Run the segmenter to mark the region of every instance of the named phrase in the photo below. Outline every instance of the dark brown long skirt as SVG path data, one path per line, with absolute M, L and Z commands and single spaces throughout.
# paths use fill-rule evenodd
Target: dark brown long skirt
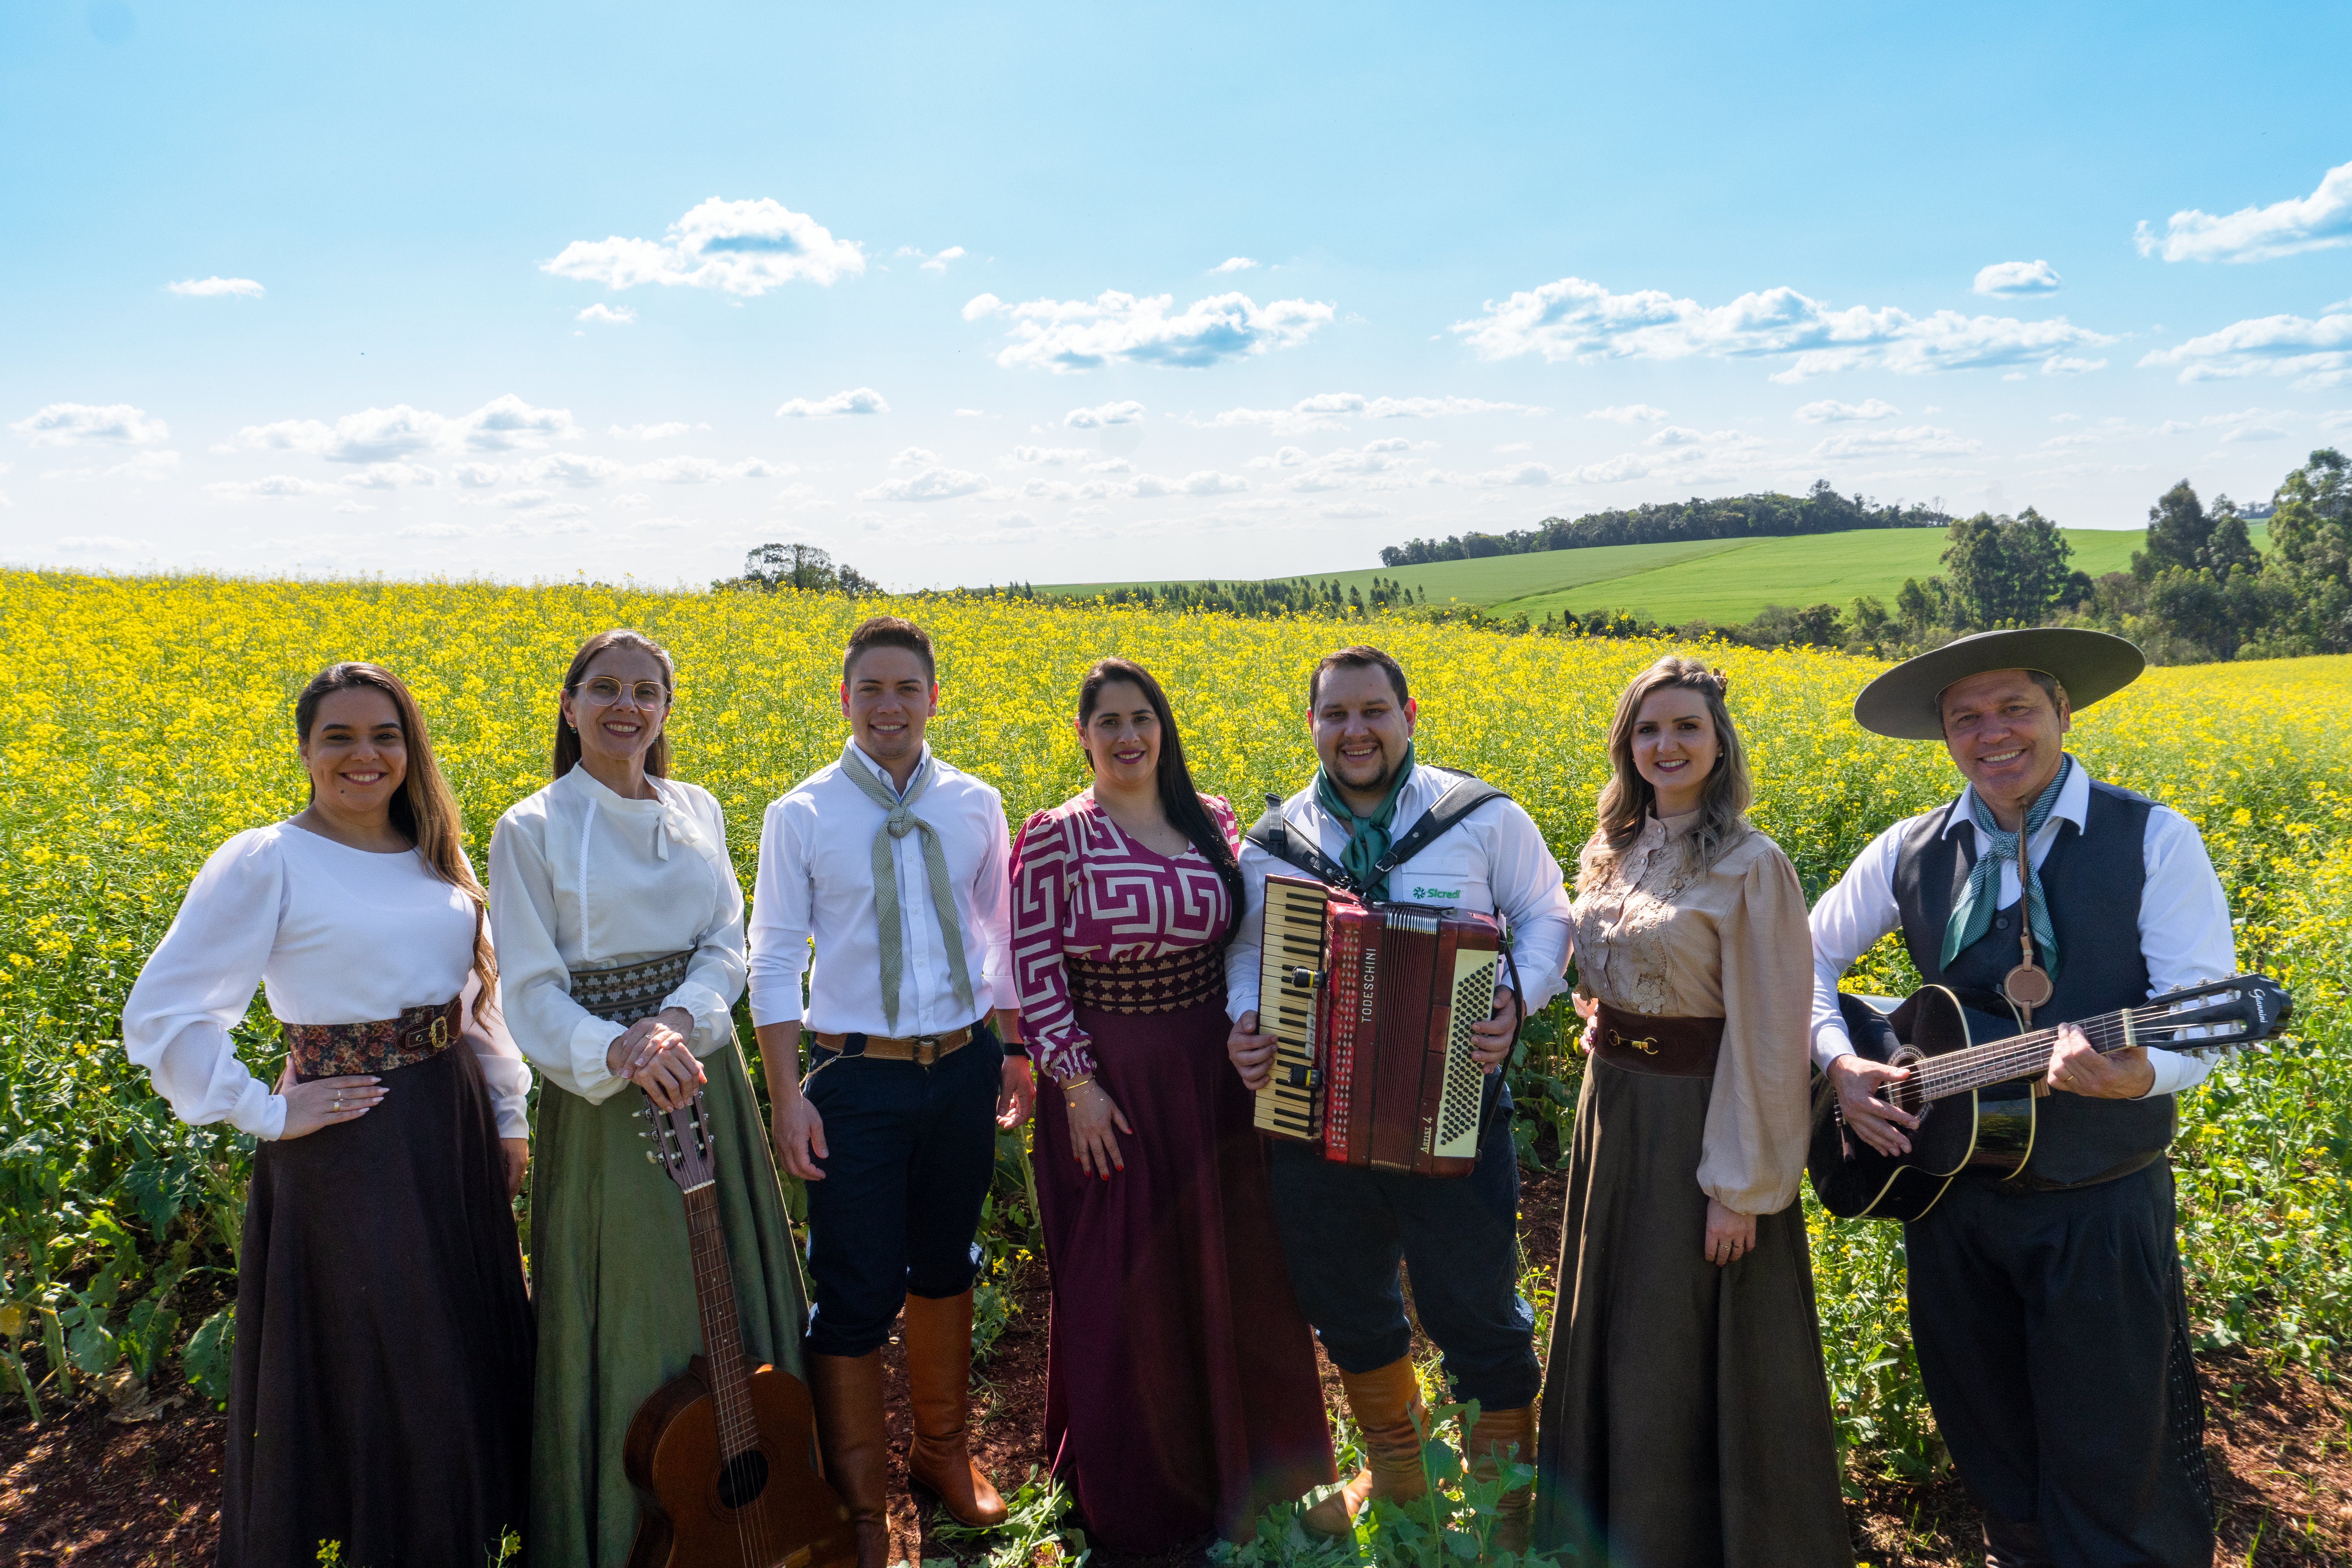
M 387 1098 L 359 1120 L 257 1147 L 243 1229 L 218 1563 L 224 1568 L 281 1568 L 317 1562 L 322 1542 L 340 1542 L 340 1562 L 353 1568 L 471 1568 L 493 1557 L 502 1531 L 524 1526 L 532 1384 L 532 1327 L 490 1098 L 472 1050 L 461 1043 L 383 1077 Z
M 1551 1343 L 1538 1432 L 1536 1544 L 1628 1568 L 1847 1568 L 1852 1563 L 1801 1202 L 1758 1219 L 1756 1249 L 1721 1268 L 1702 1256 L 1707 1194 L 1696 1184 L 1712 1079 L 1642 1074 L 1593 1059 L 1588 1063 L 1573 1142 Z

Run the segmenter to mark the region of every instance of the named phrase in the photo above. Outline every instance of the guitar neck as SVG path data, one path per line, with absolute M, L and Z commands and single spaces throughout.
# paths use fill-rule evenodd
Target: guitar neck
M 722 1457 L 729 1459 L 758 1446 L 757 1427 L 751 1399 L 748 1370 L 739 1323 L 734 1286 L 719 1209 L 716 1181 L 709 1181 L 684 1193 L 699 1317 Z
M 1914 1067 L 1921 1086 L 1920 1099 L 1931 1101 L 2010 1080 L 2045 1074 L 2055 1053 L 2058 1032 L 2053 1026 L 1928 1058 Z M 2119 1010 L 2076 1022 L 2093 1048 L 2104 1056 L 2141 1044 L 2137 1031 L 2162 1027 L 2168 1008 L 2160 1004 L 2145 1008 Z

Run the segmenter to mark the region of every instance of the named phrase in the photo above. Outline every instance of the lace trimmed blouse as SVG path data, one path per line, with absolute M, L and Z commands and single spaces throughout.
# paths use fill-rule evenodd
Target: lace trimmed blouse
M 490 852 L 490 913 L 501 959 L 502 986 L 516 1042 L 552 1082 L 597 1104 L 626 1084 L 606 1068 L 606 1049 L 624 1028 L 589 1012 L 572 998 L 572 971 L 618 966 L 690 951 L 687 973 L 662 1005 L 688 1011 L 695 1020 L 689 1048 L 699 1058 L 735 1040 L 731 1010 L 746 982 L 744 899 L 728 854 L 722 813 L 713 795 L 696 785 L 648 775 L 656 800 L 625 799 L 578 766 L 509 810 L 495 827 Z
M 193 881 L 173 921 L 142 969 L 123 1010 L 124 1049 L 181 1119 L 194 1125 L 223 1121 L 264 1141 L 281 1137 L 288 1106 L 238 1058 L 229 1032 L 245 1017 L 259 984 L 274 1016 L 287 1025 L 341 1025 L 395 1018 L 405 1009 L 462 998 L 464 1043 L 476 1052 L 492 1097 L 499 1137 L 527 1137 L 525 1102 L 531 1076 L 495 1005 L 484 1024 L 474 1017 L 476 907 L 469 896 L 440 878 L 417 851 L 386 854 L 359 850 L 283 821 L 237 834 L 214 853 Z
M 1069 957 L 1108 962 L 1155 959 L 1221 942 L 1234 917 L 1229 889 L 1210 862 L 1191 846 L 1174 858 L 1163 855 L 1122 831 L 1096 801 L 1090 787 L 1060 805 L 1034 814 L 1024 825 L 1013 858 L 1012 956 L 1023 1018 L 1033 1053 L 1057 1081 L 1093 1071 L 1091 1038 L 1076 1023 L 1065 960 Z M 1202 795 L 1203 804 L 1230 847 L 1239 843 L 1235 816 L 1225 798 Z
M 1666 819 L 1649 817 L 1634 844 L 1574 904 L 1575 954 L 1580 987 L 1618 1009 L 1654 1016 L 1725 1018 L 1697 1180 L 1708 1194 L 1739 1214 L 1774 1214 L 1795 1199 L 1810 1135 L 1811 941 L 1805 900 L 1792 866 L 1772 839 L 1751 828 L 1703 875 L 1684 866 L 1683 839 L 1698 819 L 1696 812 Z M 1601 846 L 1597 837 L 1583 851 L 1588 867 Z

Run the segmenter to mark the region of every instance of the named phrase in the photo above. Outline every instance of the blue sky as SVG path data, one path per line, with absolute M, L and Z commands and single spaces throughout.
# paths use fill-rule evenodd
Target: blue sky
M 1374 564 L 1381 543 L 1641 502 L 1811 484 L 1973 510 L 2036 507 L 2069 526 L 2132 527 L 2172 480 L 2256 499 L 2314 447 L 2352 439 L 2352 118 L 2310 70 L 2352 44 L 2352 10 L 2315 6 L 1011 6 L 162 5 L 152 0 L 15 0 L 0 9 L 0 267 L 13 301 L 0 335 L 0 555 L 12 563 L 708 582 L 766 540 L 814 542 L 891 585 L 1304 572 Z

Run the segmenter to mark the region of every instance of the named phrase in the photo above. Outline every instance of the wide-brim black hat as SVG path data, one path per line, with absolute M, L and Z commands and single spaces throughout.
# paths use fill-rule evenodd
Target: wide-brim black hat
M 1855 698 L 1854 720 L 1866 730 L 1893 738 L 1935 740 L 1944 737 L 1938 703 L 1941 692 L 1958 680 L 1993 670 L 2021 668 L 2051 674 L 2063 686 L 2074 710 L 2080 710 L 2126 687 L 2142 672 L 2147 662 L 2139 647 L 2123 637 L 2078 627 L 2042 627 L 1976 633 L 1906 660 L 1877 677 Z

